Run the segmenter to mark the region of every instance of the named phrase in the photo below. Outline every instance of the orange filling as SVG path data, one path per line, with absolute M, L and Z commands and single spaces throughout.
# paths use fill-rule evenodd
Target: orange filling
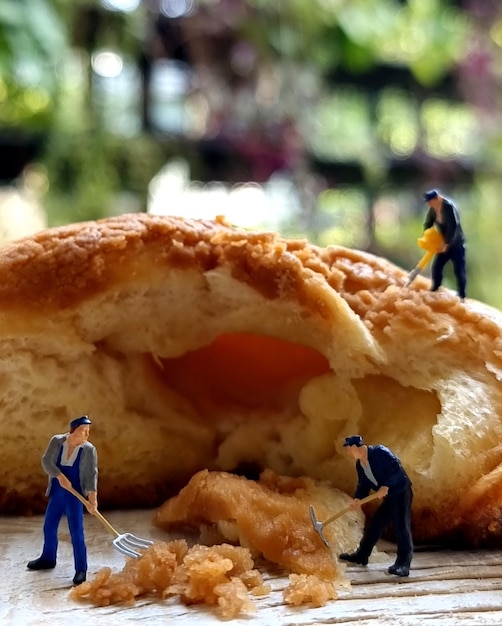
M 223 334 L 212 343 L 197 350 L 189 352 L 178 358 L 162 360 L 162 369 L 158 369 L 158 374 L 166 384 L 191 401 L 205 413 L 215 408 L 236 405 L 251 408 L 265 406 L 272 407 L 283 404 L 285 397 L 297 394 L 305 382 L 330 370 L 329 364 L 326 358 L 314 349 L 304 345 L 290 342 L 273 337 L 251 334 Z

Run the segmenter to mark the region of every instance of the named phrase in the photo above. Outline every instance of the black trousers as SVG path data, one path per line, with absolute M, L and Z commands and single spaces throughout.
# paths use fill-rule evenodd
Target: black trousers
M 465 251 L 464 244 L 454 246 L 445 252 L 436 254 L 433 260 L 431 271 L 432 283 L 431 290 L 436 291 L 442 283 L 444 267 L 448 261 L 452 261 L 454 273 L 456 278 L 458 295 L 463 299 L 466 292 L 466 274 Z
M 396 564 L 409 566 L 413 555 L 413 543 L 411 531 L 411 508 L 413 496 L 410 485 L 406 490 L 396 495 L 387 495 L 368 523 L 358 549 L 358 553 L 362 556 L 368 558 L 378 540 L 388 525 L 392 524 L 394 528 L 397 547 L 397 555 Z

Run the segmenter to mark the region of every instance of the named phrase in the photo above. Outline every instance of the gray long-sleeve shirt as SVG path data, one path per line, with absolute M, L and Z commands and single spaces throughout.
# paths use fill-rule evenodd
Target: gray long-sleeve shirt
M 95 447 L 89 442 L 85 442 L 82 446 L 82 454 L 80 458 L 80 465 L 79 469 L 80 479 L 80 485 L 82 494 L 87 497 L 88 493 L 97 491 L 98 468 L 97 452 Z M 59 434 L 52 437 L 42 458 L 42 467 L 49 478 L 49 482 L 46 495 L 50 495 L 50 490 L 52 479 L 59 475 L 61 471 L 57 465 L 59 454 L 69 434 Z

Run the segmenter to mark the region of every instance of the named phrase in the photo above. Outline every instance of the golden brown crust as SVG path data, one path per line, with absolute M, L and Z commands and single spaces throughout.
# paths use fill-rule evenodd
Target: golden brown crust
M 88 297 L 111 287 L 118 282 L 130 279 L 141 266 L 142 256 L 155 254 L 155 261 L 161 265 L 176 267 L 196 266 L 203 270 L 215 265 L 217 256 L 210 242 L 212 235 L 226 227 L 217 223 L 203 222 L 173 218 L 159 218 L 144 214 L 127 214 L 119 217 L 70 225 L 41 232 L 34 236 L 15 243 L 5 248 L 0 256 L 0 303 L 2 307 L 58 309 L 77 305 Z
M 0 305 L 5 308 L 59 309 L 76 306 L 82 301 L 123 281 L 134 280 L 135 275 L 145 270 L 144 264 L 170 269 L 194 267 L 204 272 L 222 265 L 230 266 L 236 279 L 249 284 L 269 299 L 291 297 L 322 313 L 323 305 L 308 288 L 310 271 L 322 277 L 337 291 L 349 294 L 358 293 L 361 289 L 382 291 L 390 285 L 402 284 L 405 274 L 386 260 L 335 246 L 325 251 L 300 240 L 287 240 L 273 233 L 255 233 L 233 228 L 222 219 L 216 222 L 153 216 L 141 213 L 124 215 L 93 222 L 86 222 L 43 231 L 9 246 L 0 253 Z
M 230 266 L 235 278 L 250 285 L 268 298 L 291 298 L 319 312 L 323 312 L 323 304 L 309 288 L 310 271 L 324 279 L 332 289 L 341 294 L 356 313 L 373 328 L 383 329 L 387 324 L 386 320 L 395 315 L 408 316 L 411 324 L 425 326 L 435 314 L 446 314 L 458 323 L 460 332 L 465 324 L 477 325 L 490 342 L 500 340 L 501 314 L 482 304 L 465 306 L 452 294 L 426 294 L 429 282 L 418 276 L 410 289 L 404 287 L 407 276 L 405 272 L 385 259 L 363 252 L 335 246 L 321 249 L 303 240 L 287 240 L 274 233 L 250 232 L 234 228 L 222 218 L 214 222 L 134 213 L 96 221 L 79 223 L 43 231 L 6 247 L 0 252 L 0 306 L 4 309 L 18 308 L 22 311 L 74 307 L 84 300 L 121 282 L 131 281 L 140 273 L 156 268 L 173 269 L 194 267 L 203 272 L 222 265 Z

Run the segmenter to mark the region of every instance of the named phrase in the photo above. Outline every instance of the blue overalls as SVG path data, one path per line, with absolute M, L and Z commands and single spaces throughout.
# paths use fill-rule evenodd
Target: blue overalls
M 51 562 L 56 562 L 58 542 L 58 529 L 62 516 L 66 514 L 73 547 L 75 567 L 75 572 L 87 572 L 87 555 L 84 537 L 83 514 L 83 504 L 72 494 L 61 486 L 56 478 L 52 478 L 48 505 L 46 510 L 43 529 L 44 535 L 44 545 L 41 558 Z M 59 469 L 70 481 L 75 490 L 81 493 L 80 476 L 80 460 L 82 452 L 81 447 L 72 466 L 62 465 L 61 460 L 64 447 L 61 447 L 56 464 Z

